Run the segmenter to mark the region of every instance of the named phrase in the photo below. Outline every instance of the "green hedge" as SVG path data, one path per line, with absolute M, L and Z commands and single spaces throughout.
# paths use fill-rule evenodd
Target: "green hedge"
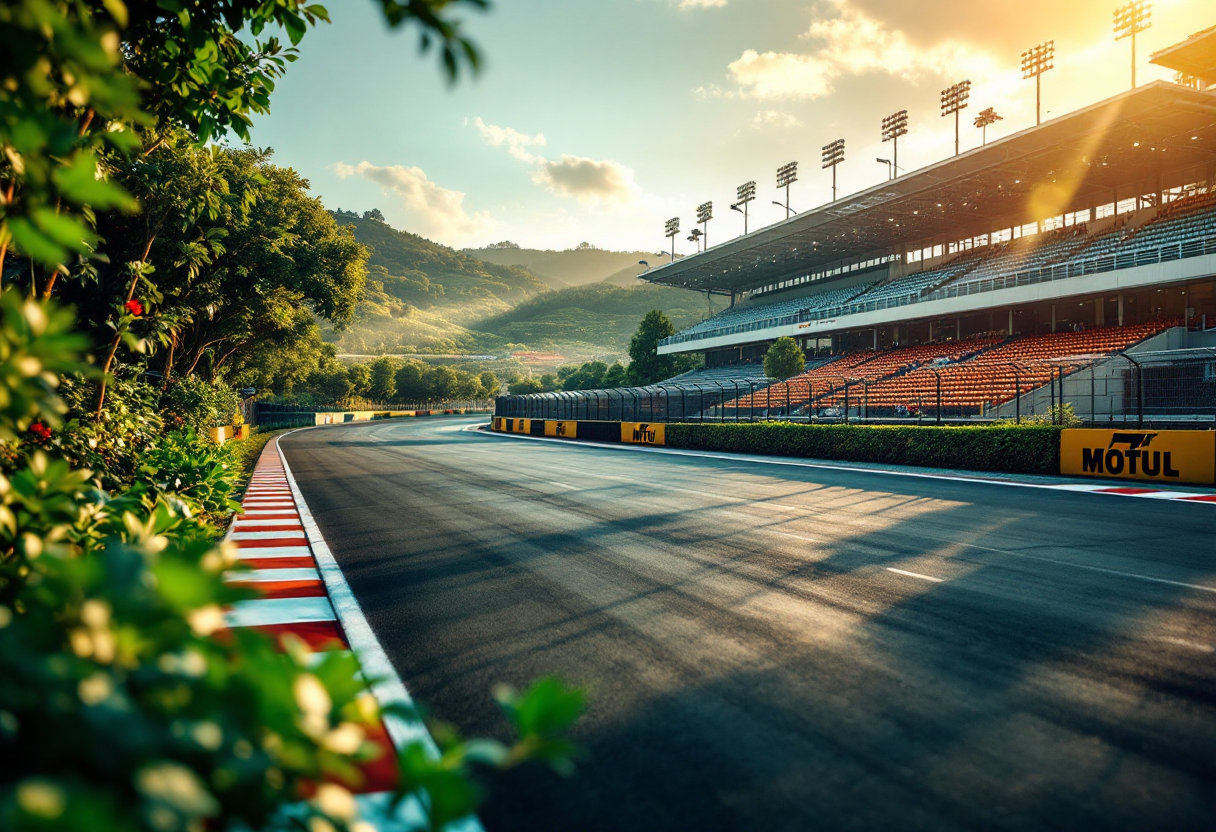
M 678 448 L 922 466 L 970 470 L 1044 474 L 1059 474 L 1060 428 L 1051 426 L 911 426 L 811 425 L 771 422 L 740 424 L 669 424 L 666 428 L 666 445 Z

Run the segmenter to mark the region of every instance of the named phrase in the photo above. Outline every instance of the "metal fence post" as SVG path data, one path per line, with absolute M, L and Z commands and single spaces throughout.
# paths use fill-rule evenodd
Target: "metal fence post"
M 850 380 L 847 378 L 844 379 L 844 423 L 848 424 L 849 422 L 850 409 L 849 392 L 849 386 Z
M 935 375 L 936 385 L 936 424 L 941 426 L 942 420 L 942 398 L 941 377 L 940 372 L 935 368 L 930 368 Z

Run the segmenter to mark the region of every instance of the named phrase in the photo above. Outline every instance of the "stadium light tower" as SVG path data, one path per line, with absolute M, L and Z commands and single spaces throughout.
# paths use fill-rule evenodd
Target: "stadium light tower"
M 789 205 L 789 188 L 791 184 L 797 180 L 797 167 L 798 163 L 795 161 L 786 164 L 778 168 L 776 176 L 777 188 L 785 188 L 785 205 L 787 220 L 791 213 Z
M 1131 37 L 1131 86 L 1134 90 L 1136 84 L 1136 63 L 1135 54 L 1136 34 L 1151 27 L 1151 2 L 1147 0 L 1132 0 L 1128 4 L 1114 10 L 1114 32 L 1115 40 L 1119 40 L 1127 37 Z
M 982 129 L 982 142 L 986 146 L 986 127 L 991 125 L 1004 118 L 995 112 L 994 108 L 990 107 L 981 111 L 975 119 L 974 123 L 975 127 Z
M 890 180 L 894 178 L 893 171 L 893 164 L 892 160 L 881 158 L 877 158 L 876 161 L 877 163 L 884 164 L 888 166 L 888 179 Z
M 1036 125 L 1041 124 L 1041 74 L 1053 68 L 1054 64 L 1054 39 L 1035 46 L 1021 54 L 1021 67 L 1024 80 L 1034 76 L 1036 83 Z
M 971 85 L 970 80 L 965 80 L 952 85 L 941 92 L 941 116 L 945 117 L 952 114 L 955 116 L 955 155 L 959 155 L 959 112 L 968 106 L 968 102 Z
M 845 141 L 842 137 L 831 142 L 822 148 L 822 168 L 826 169 L 830 167 L 832 171 L 832 201 L 835 202 L 837 197 L 836 166 L 844 161 Z
M 705 249 L 708 249 L 707 223 L 713 218 L 712 213 L 712 201 L 707 201 L 697 207 L 696 213 L 697 215 L 697 222 L 703 227 L 700 236 L 703 237 Z
M 756 183 L 753 179 L 737 187 L 737 202 L 730 206 L 732 210 L 741 212 L 744 216 L 744 235 L 748 234 L 748 203 L 755 200 L 756 196 Z
M 679 234 L 680 219 L 677 217 L 665 221 L 665 236 L 671 239 L 671 258 L 674 263 L 675 245 L 675 237 Z
M 897 112 L 883 119 L 882 124 L 882 142 L 892 141 L 894 148 L 892 167 L 892 179 L 898 176 L 898 137 L 907 134 L 908 115 L 906 109 Z
M 694 228 L 687 239 L 695 244 L 698 254 L 701 250 L 700 242 L 703 235 L 701 229 Z

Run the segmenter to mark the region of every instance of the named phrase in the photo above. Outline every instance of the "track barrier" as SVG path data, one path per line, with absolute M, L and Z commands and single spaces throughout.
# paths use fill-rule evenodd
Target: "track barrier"
M 751 453 L 799 456 L 797 442 L 771 441 L 774 431 L 806 434 L 806 438 L 829 439 L 828 434 L 846 432 L 861 440 L 866 431 L 875 431 L 874 439 L 888 440 L 882 444 L 911 449 L 900 458 L 890 449 L 877 447 L 865 452 L 871 443 L 854 441 L 837 443 L 833 452 L 813 454 L 824 458 L 890 462 L 1027 473 L 1045 473 L 1166 483 L 1216 485 L 1216 431 L 1186 430 L 1104 430 L 1039 427 L 971 428 L 944 427 L 812 426 L 772 422 L 723 426 L 603 421 L 547 420 L 494 416 L 491 425 L 492 431 L 558 438 L 663 446 L 668 445 L 670 427 L 676 432 L 677 446 Z M 966 443 L 957 441 L 959 452 L 920 459 L 913 454 L 916 445 L 940 448 L 947 439 L 962 439 L 968 433 Z M 1018 444 L 1027 445 L 1020 456 L 1009 452 Z M 689 433 L 706 434 L 704 443 L 691 438 Z M 1058 446 L 1058 463 L 1053 457 Z M 910 434 L 906 440 L 896 434 Z M 1027 452 L 1036 459 L 1025 459 Z

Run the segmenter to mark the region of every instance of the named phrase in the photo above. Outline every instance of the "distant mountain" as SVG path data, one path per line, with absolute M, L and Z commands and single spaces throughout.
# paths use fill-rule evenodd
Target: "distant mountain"
M 380 220 L 341 211 L 333 213 L 339 224 L 352 227 L 356 238 L 371 249 L 368 286 L 353 327 L 339 334 L 327 330 L 327 339 L 337 344 L 339 352 L 353 354 L 450 353 L 502 353 L 523 348 L 558 353 L 573 361 L 595 356 L 624 355 L 641 318 L 652 309 L 663 309 L 679 328 L 697 322 L 709 313 L 704 295 L 646 284 L 636 280 L 646 253 L 610 252 L 587 248 L 558 252 L 503 248 L 455 251 L 408 232 L 397 230 Z M 534 269 L 547 269 L 543 276 Z
M 632 269 L 635 275 L 646 268 L 638 265 L 638 260 L 655 259 L 653 253 L 641 252 L 618 252 L 589 248 L 580 248 L 563 251 L 555 251 L 514 248 L 488 248 L 484 249 L 465 249 L 464 253 L 489 263 L 507 266 L 522 266 L 553 287 L 580 286 L 598 282 L 610 277 L 617 278 L 625 270 Z

